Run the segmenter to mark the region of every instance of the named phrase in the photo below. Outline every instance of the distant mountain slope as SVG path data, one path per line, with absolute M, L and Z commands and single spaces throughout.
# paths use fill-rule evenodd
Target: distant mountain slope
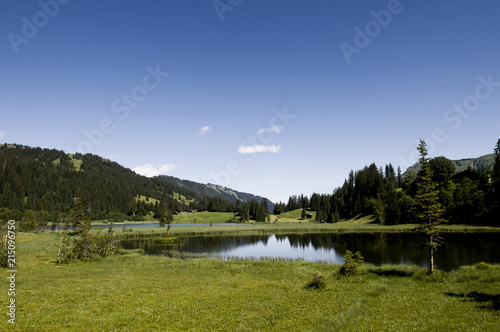
M 470 166 L 477 169 L 481 170 L 485 170 L 490 169 L 492 168 L 494 164 L 495 156 L 494 154 L 490 154 L 475 158 L 471 158 L 451 161 L 455 164 L 456 169 L 456 173 L 458 173 L 466 169 Z
M 466 169 L 470 166 L 476 169 L 483 170 L 491 169 L 493 167 L 495 156 L 494 154 L 488 154 L 483 156 L 475 158 L 468 158 L 457 160 L 451 160 L 455 167 L 455 173 L 459 173 Z M 418 162 L 413 165 L 407 169 L 403 175 L 407 174 L 408 170 L 413 169 L 416 173 L 420 169 L 420 165 Z
M 78 193 L 86 209 L 93 219 L 103 219 L 118 213 L 129 215 L 146 214 L 153 209 L 154 203 L 136 200 L 137 195 L 165 201 L 172 210 L 181 210 L 187 206 L 173 197 L 175 192 L 189 198 L 195 194 L 160 180 L 147 178 L 137 174 L 131 170 L 111 161 L 96 155 L 88 154 L 80 154 L 70 155 L 58 150 L 27 147 L 28 146 L 0 144 L 0 208 L 21 211 L 27 210 L 69 213 L 73 204 L 73 197 Z
M 78 191 L 86 209 L 93 219 L 105 219 L 117 214 L 132 216 L 147 215 L 151 211 L 160 214 L 159 202 L 165 202 L 171 211 L 181 211 L 193 208 L 190 203 L 197 207 L 196 202 L 207 201 L 207 197 L 217 197 L 226 202 L 233 203 L 238 199 L 244 202 L 254 198 L 260 202 L 262 197 L 236 191 L 219 186 L 199 184 L 188 180 L 182 180 L 171 177 L 158 177 L 150 178 L 142 176 L 114 162 L 96 155 L 88 154 L 67 154 L 61 150 L 36 148 L 13 144 L 1 144 L 0 149 L 0 208 L 19 211 L 30 210 L 69 213 L 73 204 L 73 198 Z M 268 201 L 269 208 L 274 208 L 274 204 Z M 224 208 L 222 203 L 219 208 Z
M 240 200 L 242 202 L 247 202 L 253 199 L 257 200 L 259 204 L 264 197 L 248 193 L 238 191 L 223 186 L 212 184 L 204 184 L 195 182 L 188 180 L 183 180 L 175 177 L 169 176 L 163 175 L 165 176 L 159 176 L 158 178 L 164 181 L 175 185 L 195 193 L 201 196 L 218 197 L 230 202 L 236 202 L 236 200 Z M 272 213 L 275 204 L 266 198 L 268 202 L 269 209 Z

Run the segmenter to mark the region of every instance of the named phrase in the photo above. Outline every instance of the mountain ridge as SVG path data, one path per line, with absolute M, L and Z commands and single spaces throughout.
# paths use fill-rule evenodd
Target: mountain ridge
M 260 203 L 263 198 L 267 200 L 270 211 L 273 211 L 275 203 L 265 197 L 249 193 L 238 191 L 234 189 L 223 186 L 210 183 L 205 184 L 189 180 L 179 178 L 167 175 L 159 175 L 158 178 L 171 183 L 184 187 L 193 192 L 212 197 L 219 197 L 224 199 L 227 201 L 235 203 L 238 200 L 243 203 L 255 199 Z
M 145 177 L 115 162 L 97 155 L 76 153 L 72 155 L 60 150 L 4 143 L 0 145 L 0 210 L 19 211 L 57 211 L 64 214 L 69 214 L 75 195 L 79 192 L 89 214 L 94 219 L 106 219 L 115 214 L 125 215 L 131 218 L 148 215 L 152 211 L 159 216 L 161 207 L 158 201 L 165 203 L 169 211 L 179 211 L 205 208 L 209 205 L 213 209 L 232 210 L 237 199 L 244 202 L 250 199 L 260 200 L 264 197 L 240 192 L 229 188 L 220 188 L 196 183 L 192 181 L 178 179 L 174 181 L 159 177 Z M 145 199 L 136 199 L 141 196 Z M 180 199 L 184 195 L 184 200 Z
M 495 158 L 495 154 L 488 154 L 475 158 L 465 158 L 461 159 L 451 160 L 455 167 L 455 174 L 459 173 L 465 170 L 469 167 L 472 167 L 479 170 L 485 170 L 492 169 L 494 162 Z M 418 162 L 413 165 L 407 168 L 407 169 L 403 174 L 404 177 L 410 169 L 416 172 L 420 171 L 420 163 Z

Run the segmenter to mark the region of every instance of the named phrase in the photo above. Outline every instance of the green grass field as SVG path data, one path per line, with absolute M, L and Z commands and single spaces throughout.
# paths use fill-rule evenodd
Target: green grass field
M 76 171 L 80 171 L 81 169 L 81 165 L 83 164 L 83 160 L 76 159 L 74 158 L 74 154 L 68 154 L 68 155 L 70 158 Z
M 157 199 L 151 198 L 152 197 L 147 197 L 143 195 L 139 195 L 135 197 L 136 201 L 140 201 L 149 203 L 150 204 L 154 204 L 158 203 L 159 204 L 161 202 Z
M 178 216 L 174 216 L 174 223 L 211 223 L 209 222 L 216 223 L 223 223 L 232 218 L 235 213 L 229 212 L 213 212 L 204 211 L 200 212 L 197 212 L 190 214 L 187 212 L 181 212 Z
M 465 267 L 450 273 L 439 272 L 430 278 L 424 269 L 412 266 L 367 266 L 363 275 L 349 278 L 337 275 L 341 266 L 300 261 L 263 261 L 243 260 L 225 261 L 209 259 L 181 259 L 153 256 L 144 256 L 137 252 L 109 257 L 95 261 L 58 265 L 54 263 L 57 253 L 57 234 L 21 234 L 16 238 L 17 248 L 16 299 L 17 309 L 16 326 L 9 325 L 6 314 L 0 324 L 0 330 L 19 331 L 280 331 L 493 331 L 500 329 L 500 265 L 487 265 L 484 269 Z M 305 288 L 316 270 L 326 276 L 326 288 L 318 290 Z M 1 278 L 3 304 L 7 303 L 8 279 Z M 264 225 L 224 226 L 225 227 L 260 227 L 264 230 Z M 292 223 L 296 230 L 306 224 Z M 214 229 L 218 227 L 202 226 L 198 228 Z
M 174 192 L 173 194 L 173 198 L 183 203 L 188 204 L 195 201 L 194 199 L 187 199 L 184 195 L 180 195 L 179 193 Z
M 305 222 L 315 220 L 316 214 L 316 212 L 307 211 L 305 212 L 309 214 L 313 214 L 313 217 L 311 219 L 307 219 L 307 218 L 303 220 L 301 218 L 302 209 L 298 209 L 291 211 L 282 213 L 279 215 L 275 215 L 272 221 L 278 220 L 278 222 Z
M 231 224 L 220 226 L 210 226 L 209 222 L 199 223 L 204 225 L 194 227 L 184 226 L 177 226 L 170 229 L 170 234 L 176 236 L 220 235 L 248 235 L 309 233 L 329 233 L 333 232 L 337 233 L 368 232 L 411 232 L 417 225 L 409 224 L 387 226 L 359 221 L 363 219 L 356 219 L 351 221 L 345 221 L 333 224 L 313 222 L 308 221 L 260 223 Z M 127 238 L 134 237 L 154 237 L 159 236 L 167 232 L 167 228 L 158 226 L 152 227 L 129 227 L 125 226 L 125 231 L 123 227 L 115 227 L 114 229 L 117 235 Z M 498 232 L 498 228 L 488 227 L 477 227 L 462 225 L 444 225 L 439 228 L 441 232 Z M 129 222 L 129 224 L 136 224 L 136 222 Z

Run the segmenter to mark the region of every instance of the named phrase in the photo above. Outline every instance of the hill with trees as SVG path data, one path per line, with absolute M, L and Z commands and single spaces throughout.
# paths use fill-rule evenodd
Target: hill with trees
M 403 177 L 400 168 L 395 170 L 391 163 L 382 168 L 373 163 L 356 172 L 351 171 L 341 187 L 336 188 L 332 194 L 313 194 L 310 198 L 303 195 L 297 196 L 291 196 L 286 204 L 282 202 L 277 202 L 273 213 L 278 214 L 297 209 L 307 209 L 316 212 L 316 221 L 336 222 L 342 219 L 349 219 L 359 216 L 373 215 L 376 221 L 382 224 L 418 223 L 417 203 L 419 192 L 419 183 L 420 167 L 415 166 L 409 169 Z M 438 193 L 438 201 L 443 210 L 442 218 L 453 224 L 487 225 L 500 226 L 500 139 L 495 148 L 495 153 L 478 158 L 466 159 L 452 161 L 444 157 L 437 157 L 429 160 L 430 173 L 431 180 Z
M 230 198 L 214 190 L 212 185 L 209 186 L 186 181 L 168 181 L 163 177 L 146 178 L 114 162 L 93 154 L 67 154 L 61 150 L 36 148 L 12 144 L 0 145 L 0 220 L 23 220 L 22 224 L 28 227 L 43 226 L 50 222 L 62 222 L 68 218 L 74 205 L 74 199 L 77 195 L 85 210 L 86 218 L 97 220 L 143 220 L 147 217 L 159 218 L 163 215 L 182 211 L 197 210 L 242 213 L 242 207 L 246 208 L 246 204 L 260 204 L 268 199 L 234 191 L 236 198 Z M 255 209 L 250 209 L 250 216 L 255 218 Z M 226 188 L 225 192 L 232 192 Z
M 380 167 L 373 163 L 357 171 L 351 171 L 344 183 L 330 194 L 321 194 L 290 196 L 286 203 L 280 202 L 275 204 L 262 197 L 211 184 L 206 185 L 169 176 L 149 178 L 140 175 L 114 162 L 92 154 L 68 154 L 58 150 L 5 144 L 0 146 L 0 220 L 16 219 L 27 228 L 45 226 L 49 222 L 59 223 L 69 219 L 76 197 L 85 210 L 85 219 L 120 221 L 124 220 L 165 219 L 177 212 L 196 210 L 214 212 L 231 212 L 235 214 L 231 221 L 268 221 L 270 210 L 276 215 L 299 209 L 304 216 L 308 210 L 317 221 L 332 222 L 362 216 L 373 215 L 378 223 L 385 224 L 415 223 L 418 218 L 417 204 L 419 192 L 419 176 L 421 171 L 418 166 L 410 167 L 403 176 L 400 168 L 395 169 L 391 164 Z M 442 217 L 450 223 L 500 226 L 500 139 L 493 154 L 475 158 L 452 161 L 444 157 L 437 157 L 429 160 L 430 176 L 438 194 L 438 201 L 443 210 Z
M 263 197 L 238 191 L 223 186 L 212 184 L 203 184 L 170 176 L 163 175 L 158 177 L 160 179 L 164 181 L 188 190 L 191 192 L 196 194 L 200 197 L 217 197 L 221 198 L 225 201 L 237 204 L 238 200 L 241 203 L 248 202 L 255 199 L 259 203 L 265 198 Z M 274 208 L 274 203 L 268 200 L 267 201 L 271 213 Z

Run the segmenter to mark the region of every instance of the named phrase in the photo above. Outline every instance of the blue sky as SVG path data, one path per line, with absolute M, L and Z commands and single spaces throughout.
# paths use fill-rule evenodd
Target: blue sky
M 14 143 L 98 154 L 144 174 L 166 174 L 203 183 L 214 183 L 284 201 L 292 194 L 329 193 L 342 184 L 351 169 L 357 170 L 373 162 L 380 166 L 391 163 L 404 169 L 416 160 L 416 147 L 420 138 L 427 139 L 431 157 L 443 155 L 451 159 L 475 157 L 492 152 L 500 133 L 500 1 L 464 1 L 398 0 L 382 1 L 284 1 L 219 0 L 117 1 L 42 0 L 38 1 L 0 1 L 0 142 Z

